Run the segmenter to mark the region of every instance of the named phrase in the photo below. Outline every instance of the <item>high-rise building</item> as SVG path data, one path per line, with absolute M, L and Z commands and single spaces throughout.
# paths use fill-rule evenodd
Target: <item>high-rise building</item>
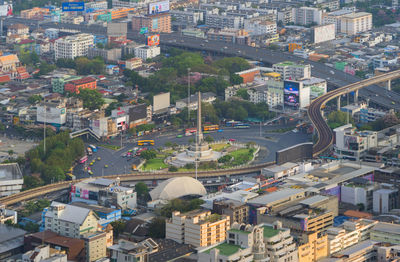
M 357 12 L 359 13 L 355 13 L 344 15 L 341 19 L 341 32 L 346 34 L 348 35 L 352 35 L 363 32 L 368 31 L 372 29 L 372 15 L 371 13 L 361 12 Z
M 94 45 L 94 36 L 90 34 L 81 33 L 83 34 L 78 34 L 58 39 L 55 42 L 54 48 L 55 54 L 55 59 L 66 58 L 74 59 L 76 57 L 83 56 L 87 56 L 89 48 Z
M 171 15 L 168 13 L 161 13 L 156 15 L 148 16 L 140 15 L 132 17 L 132 30 L 135 31 L 140 31 L 142 27 L 143 28 L 147 28 L 148 32 L 157 33 L 171 33 Z
M 301 7 L 299 8 L 294 8 L 292 9 L 293 15 L 293 19 L 295 24 L 304 25 L 309 25 L 313 24 L 320 25 L 322 22 L 322 10 L 318 9 L 319 8 L 307 7 Z

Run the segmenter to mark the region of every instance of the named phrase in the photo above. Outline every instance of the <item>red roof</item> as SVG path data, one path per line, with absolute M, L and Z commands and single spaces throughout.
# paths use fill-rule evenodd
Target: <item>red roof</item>
M 76 85 L 80 85 L 89 83 L 94 82 L 96 82 L 96 79 L 92 77 L 86 77 L 79 79 L 70 81 L 69 83 Z
M 1 75 L 0 78 L 0 83 L 3 83 L 11 81 L 11 79 L 9 75 Z
M 24 39 L 20 41 L 19 40 L 18 44 L 24 44 L 33 43 L 34 41 L 35 40 L 28 39 Z
M 344 212 L 345 217 L 346 216 L 359 218 L 363 218 L 370 219 L 372 218 L 372 214 L 365 212 L 358 211 L 354 210 L 348 210 Z

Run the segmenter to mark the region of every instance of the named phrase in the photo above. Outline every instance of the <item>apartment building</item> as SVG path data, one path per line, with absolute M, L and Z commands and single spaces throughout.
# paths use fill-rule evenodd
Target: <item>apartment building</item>
M 18 164 L 16 163 L 6 163 L 4 164 L 0 164 L 0 197 L 11 195 L 20 192 L 22 188 L 23 182 L 23 176 L 20 168 Z
M 93 77 L 85 77 L 80 79 L 74 80 L 72 80 L 66 83 L 64 87 L 64 91 L 69 91 L 67 92 L 79 94 L 81 89 L 92 89 L 92 90 L 97 88 L 97 80 Z
M 400 225 L 398 224 L 380 222 L 373 226 L 370 233 L 370 238 L 372 241 L 388 243 L 395 244 L 400 244 Z
M 106 252 L 107 250 L 106 241 L 107 243 L 107 233 L 105 232 L 94 232 L 92 233 L 86 233 L 82 234 L 81 239 L 83 239 L 85 244 L 85 261 L 90 261 L 88 262 L 96 261 L 107 256 Z
M 341 17 L 341 31 L 339 32 L 349 35 L 353 35 L 359 33 L 368 31 L 372 29 L 372 14 L 370 13 L 363 12 L 359 12 L 357 13 L 353 13 L 345 15 Z
M 388 212 L 393 209 L 397 209 L 399 206 L 399 194 L 398 189 L 394 188 L 383 188 L 373 192 L 373 212 L 381 214 L 389 213 Z
M 142 45 L 140 46 L 139 46 L 134 49 L 135 57 L 142 58 L 140 59 L 145 60 L 153 58 L 159 55 L 160 55 L 160 47 L 158 46 L 152 46 Z
M 369 239 L 371 229 L 379 222 L 372 220 L 361 219 L 356 221 L 346 221 L 341 225 L 337 227 L 331 227 L 326 230 L 327 235 L 329 243 L 329 254 L 333 254 L 343 250 L 358 243 Z
M 296 246 L 290 234 L 290 229 L 282 228 L 281 222 L 277 221 L 272 224 L 261 224 L 253 226 L 254 225 L 234 223 L 231 228 L 227 233 L 227 239 L 225 242 L 216 244 L 214 246 L 201 249 L 198 254 L 198 262 L 219 262 L 242 261 L 246 262 L 257 261 L 272 261 L 270 262 L 298 261 Z
M 255 103 L 266 103 L 270 108 L 278 106 L 283 104 L 283 89 L 277 88 L 272 87 L 267 85 L 268 86 L 260 86 L 248 89 L 249 98 L 250 102 Z
M 226 232 L 230 227 L 230 217 L 227 215 L 211 214 L 211 211 L 196 210 L 182 214 L 178 211 L 172 212 L 172 218 L 166 221 L 166 238 L 171 239 L 179 243 L 191 244 L 196 247 L 203 247 L 212 245 L 224 241 L 226 238 Z
M 53 231 L 63 236 L 75 238 L 80 238 L 83 234 L 96 232 L 98 227 L 98 218 L 96 214 L 92 211 L 88 209 L 70 205 L 65 204 L 53 201 L 50 206 L 44 210 L 44 229 Z
M 16 211 L 7 209 L 6 210 L 5 205 L 0 205 L 0 224 L 6 224 L 8 221 L 14 224 L 15 224 L 18 222 L 17 217 L 18 215 Z
M 29 33 L 29 27 L 23 24 L 22 24 L 16 23 L 18 24 L 13 24 L 8 27 L 7 30 L 7 35 L 28 35 Z
M 335 24 L 335 28 L 336 32 L 337 33 L 341 32 L 341 18 L 346 15 L 351 14 L 354 12 L 351 10 L 343 9 L 332 12 L 322 14 L 322 24 L 324 25 L 331 24 Z
M 118 244 L 116 244 L 108 248 L 110 252 L 110 258 L 112 262 L 116 262 L 137 261 L 144 262 L 149 261 L 149 255 L 158 251 L 159 247 L 157 243 L 153 239 L 149 238 L 137 243 L 128 241 L 123 239 L 119 240 Z
M 116 62 L 120 60 L 121 58 L 122 51 L 121 48 L 104 49 L 100 48 L 94 48 L 96 47 L 92 48 L 89 48 L 88 53 L 88 57 L 91 58 L 97 57 L 101 57 L 105 60 L 109 62 Z
M 60 99 L 48 99 L 44 101 L 37 105 L 36 116 L 36 120 L 38 123 L 42 123 L 47 122 L 45 123 L 50 124 L 59 127 L 65 124 L 66 122 L 66 100 L 62 98 Z
M 264 20 L 260 19 L 246 19 L 244 22 L 244 29 L 249 32 L 251 36 L 259 35 L 272 34 L 276 34 L 277 32 L 277 25 L 275 21 Z
M 25 10 L 21 10 L 20 14 L 21 18 L 28 19 L 35 19 L 42 20 L 44 16 L 49 14 L 49 9 L 47 8 L 33 7 L 35 8 Z
M 348 124 L 334 129 L 336 141 L 334 148 L 334 153 L 337 157 L 351 160 L 358 161 L 362 159 L 369 149 L 378 145 L 378 137 L 377 132 L 370 131 L 366 131 L 356 132 L 356 129 L 352 127 L 352 124 Z
M 197 25 L 198 22 L 203 22 L 204 20 L 203 12 L 189 11 L 171 10 L 170 13 L 174 20 L 174 23 L 180 24 L 188 26 L 192 26 Z
M 250 207 L 245 204 L 238 201 L 232 200 L 226 200 L 222 201 L 217 201 L 213 202 L 213 212 L 214 212 L 221 215 L 226 215 L 230 216 L 230 220 L 232 224 L 235 222 L 240 224 L 243 223 L 247 224 L 249 219 L 249 208 Z
M 239 29 L 243 28 L 244 22 L 244 18 L 240 16 L 232 16 L 213 14 L 206 14 L 205 19 L 205 25 L 211 28 L 222 29 L 226 28 L 233 29 Z
M 273 65 L 273 71 L 280 74 L 283 80 L 288 80 L 309 79 L 311 76 L 311 67 L 309 64 L 305 65 L 301 64 L 297 64 L 293 62 L 288 61 L 284 61 L 286 62 L 278 63 Z
M 60 23 L 75 24 L 80 24 L 84 22 L 84 17 L 82 16 L 74 16 L 63 15 L 60 19 Z
M 134 70 L 133 69 L 141 67 L 143 62 L 141 58 L 135 57 L 130 59 L 129 59 L 125 61 L 125 68 L 130 70 Z
M 85 3 L 85 9 L 88 10 L 103 10 L 108 8 L 108 5 L 107 1 L 91 1 L 93 2 L 89 2 Z
M 54 44 L 55 58 L 56 60 L 62 58 L 68 58 L 73 59 L 80 56 L 87 56 L 89 48 L 94 45 L 94 36 L 90 34 L 81 33 L 83 34 L 78 34 L 57 39 Z
M 367 180 L 357 180 L 353 182 L 347 182 L 341 185 L 341 202 L 348 203 L 354 205 L 358 205 L 362 204 L 364 211 L 368 212 L 372 211 L 373 205 L 373 198 L 374 190 L 376 190 L 378 186 Z
M 323 11 L 318 8 L 310 7 L 306 7 L 302 6 L 304 7 L 294 8 L 292 10 L 294 23 L 300 25 L 309 25 L 313 24 L 320 25 L 322 22 L 322 12 Z
M 162 13 L 164 14 L 159 14 L 150 16 L 138 15 L 132 17 L 132 30 L 135 31 L 140 31 L 141 28 L 146 27 L 148 28 L 149 32 L 156 33 L 171 33 L 171 15 L 168 13 Z
M 305 232 L 302 236 L 299 242 L 298 250 L 298 254 L 299 262 L 314 262 L 328 256 L 328 248 L 329 250 L 328 243 L 328 238 L 326 234 L 320 234 L 316 232 Z

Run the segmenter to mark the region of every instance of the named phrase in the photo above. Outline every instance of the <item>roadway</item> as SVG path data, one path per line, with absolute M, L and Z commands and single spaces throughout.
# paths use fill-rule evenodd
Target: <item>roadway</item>
M 311 65 L 311 70 L 313 76 L 325 79 L 332 85 L 336 87 L 341 87 L 363 80 L 360 78 L 349 74 L 326 65 L 322 63 L 316 62 L 299 57 L 286 52 L 276 51 L 264 48 L 253 47 L 245 45 L 240 45 L 207 40 L 207 42 L 198 38 L 183 36 L 177 32 L 169 34 L 160 34 L 161 47 L 176 47 L 222 54 L 232 56 L 238 56 L 262 62 L 268 65 L 270 65 L 287 60 L 299 63 L 305 62 Z M 366 87 L 359 92 L 359 96 L 382 107 L 391 109 L 400 110 L 400 94 L 395 92 L 386 90 L 380 86 L 375 85 Z M 106 28 L 99 25 L 83 25 L 65 24 L 49 22 L 43 22 L 32 20 L 13 17 L 5 19 L 4 24 L 7 25 L 15 23 L 22 23 L 28 25 L 35 30 L 37 27 L 48 28 L 54 28 L 76 30 L 83 32 L 101 35 L 106 35 Z M 145 37 L 129 30 L 128 33 L 128 38 L 140 42 L 145 42 Z
M 324 105 L 331 100 L 336 98 L 349 92 L 353 92 L 360 89 L 371 85 L 376 84 L 390 80 L 400 77 L 400 69 L 395 71 L 391 72 L 363 80 L 359 82 L 347 85 L 329 92 L 326 94 L 319 97 L 312 102 L 308 109 L 308 113 L 309 117 L 317 131 L 318 135 L 318 141 L 314 144 L 313 151 L 313 155 L 317 156 L 325 151 L 332 145 L 334 138 L 333 132 L 326 122 L 322 114 L 322 110 Z

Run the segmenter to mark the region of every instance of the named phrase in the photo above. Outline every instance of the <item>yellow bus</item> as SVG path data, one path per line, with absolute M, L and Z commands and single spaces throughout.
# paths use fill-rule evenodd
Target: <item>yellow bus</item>
M 203 129 L 203 131 L 210 131 L 217 130 L 219 129 L 219 125 L 205 125 Z
M 138 146 L 150 145 L 154 145 L 154 140 L 140 140 L 137 142 Z

